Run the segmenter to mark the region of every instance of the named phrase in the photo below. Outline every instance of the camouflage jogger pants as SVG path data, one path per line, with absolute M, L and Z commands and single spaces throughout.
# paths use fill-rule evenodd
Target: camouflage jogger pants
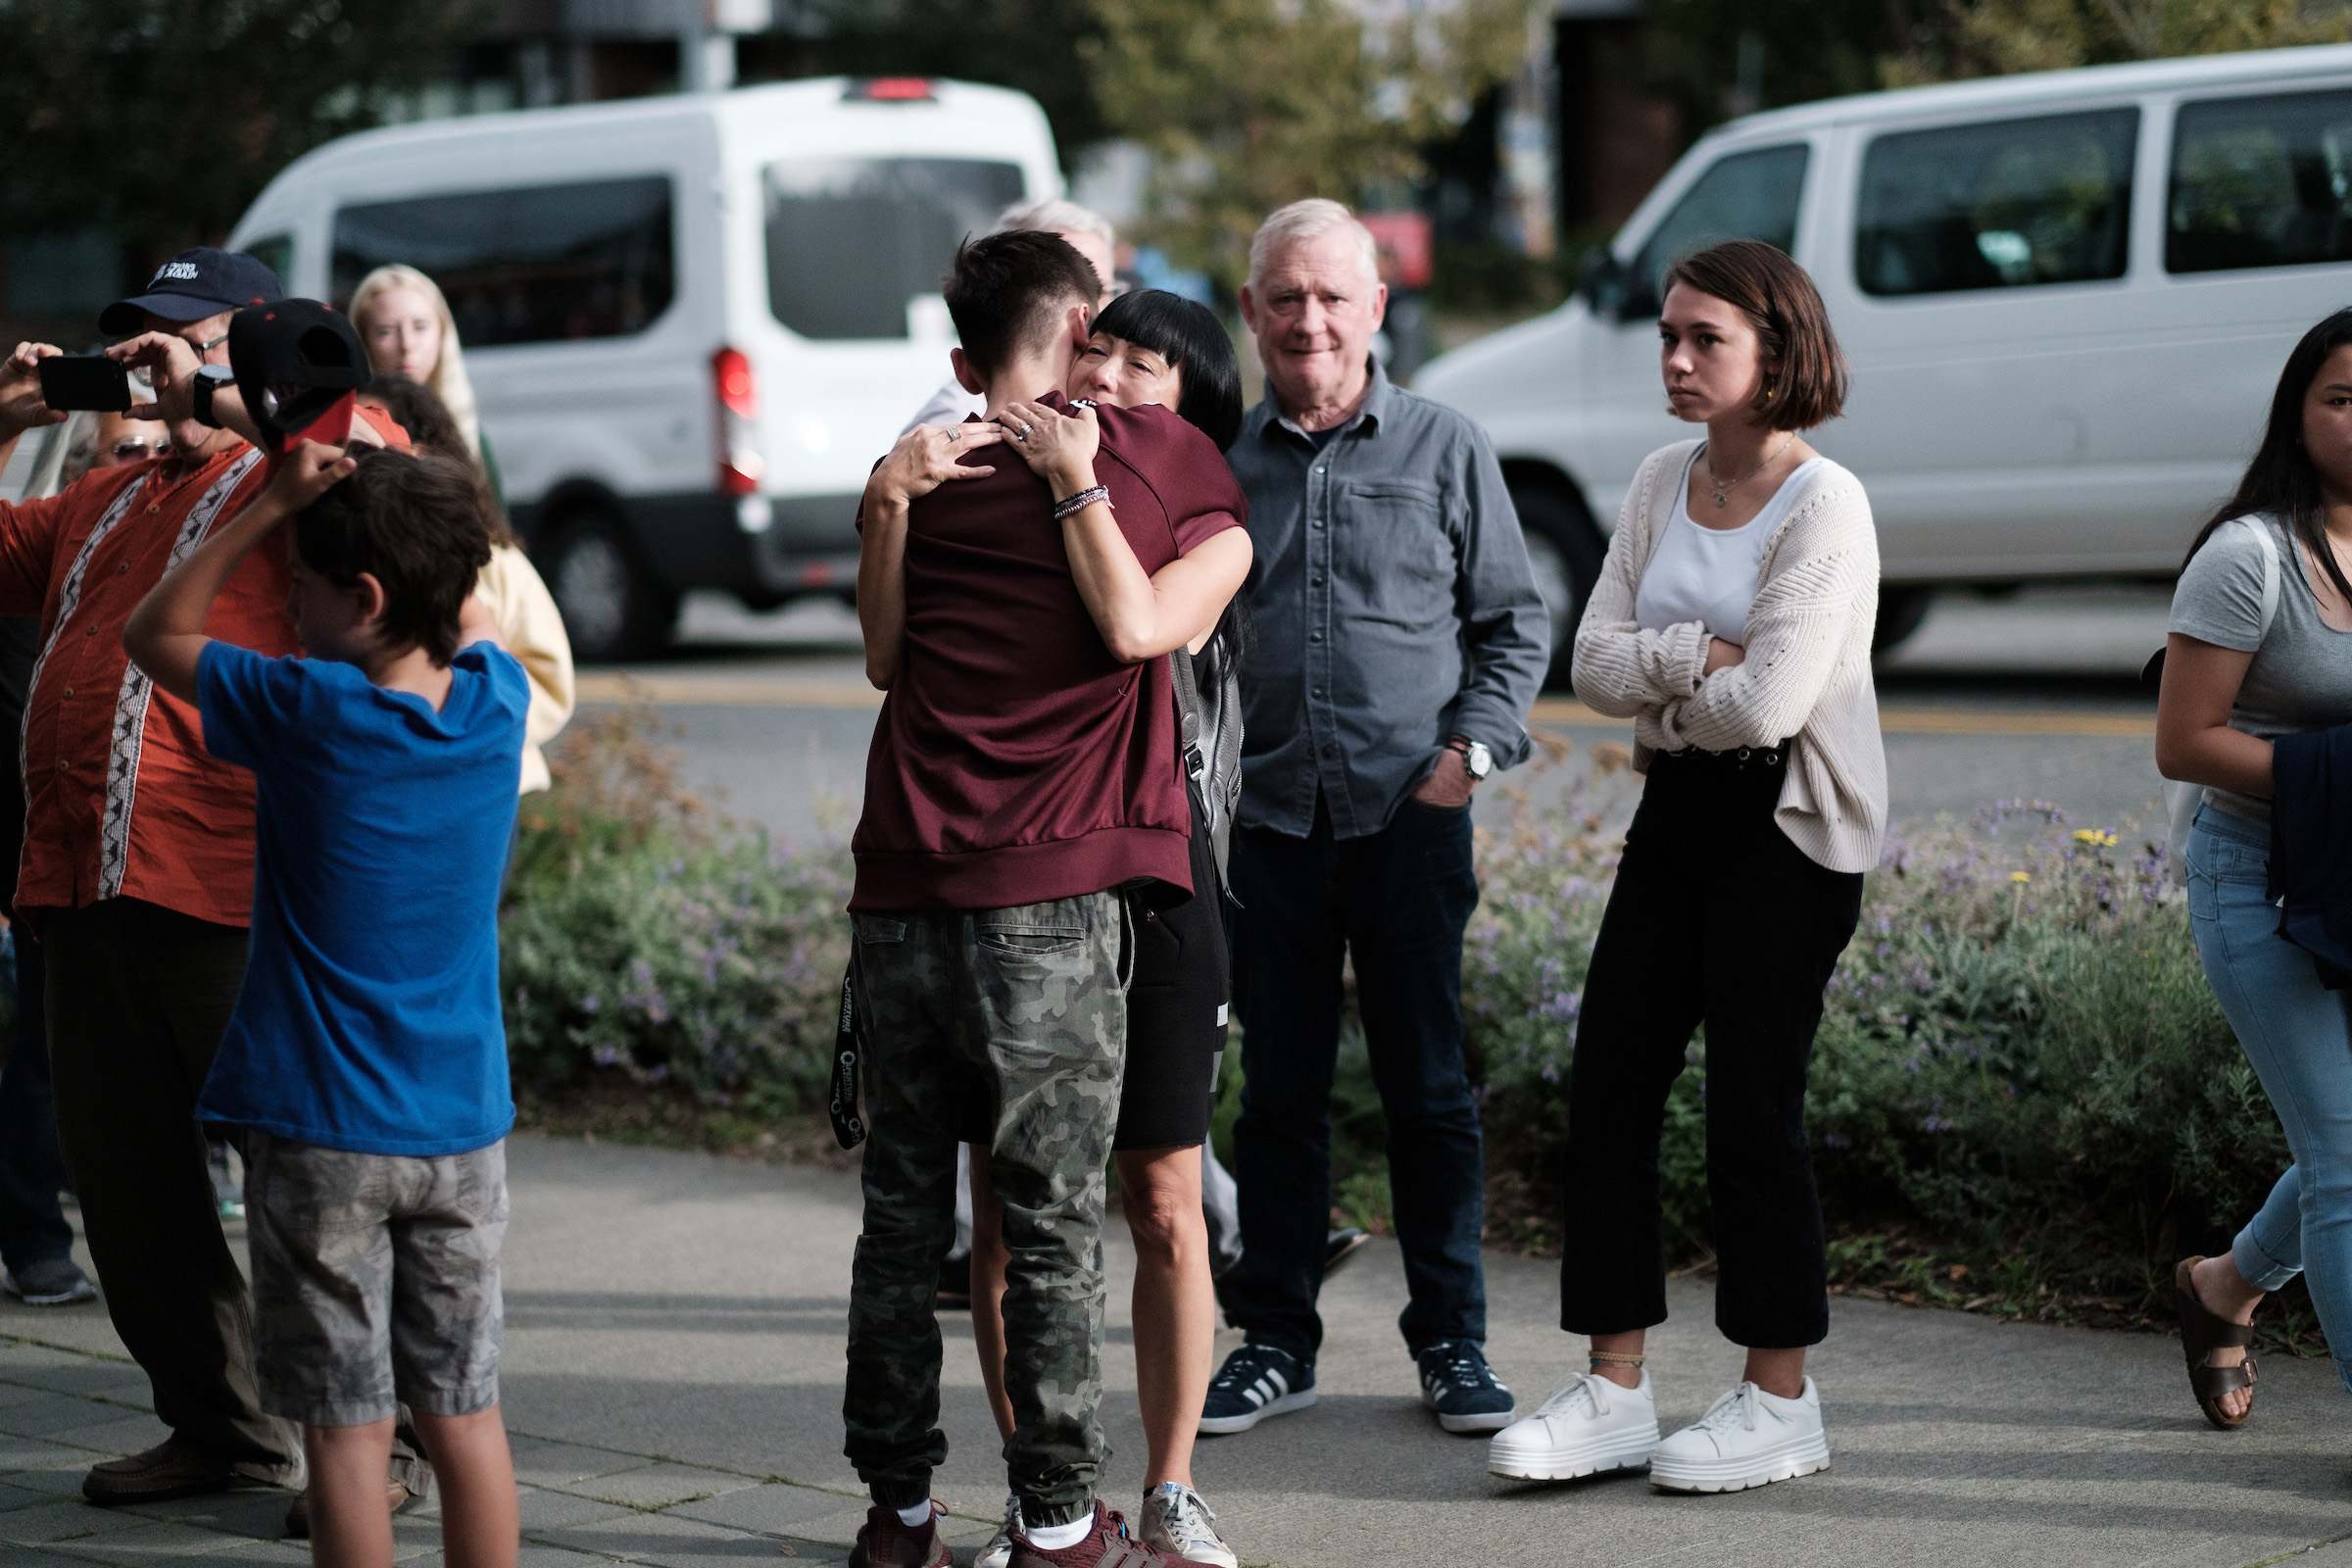
M 1007 1251 L 1005 1382 L 1017 1427 L 1004 1451 L 1011 1485 L 1032 1527 L 1071 1522 L 1088 1514 L 1105 1446 L 1098 1420 L 1104 1293 L 1100 1238 L 1125 1053 L 1128 946 L 1124 900 L 1108 892 L 995 910 L 854 914 L 864 1015 L 865 1096 L 869 1134 L 863 1164 L 864 1219 L 854 1267 L 845 1403 L 846 1449 L 878 1505 L 906 1508 L 924 1500 L 948 1446 L 937 1423 L 942 1344 L 934 1307 L 939 1265 L 953 1237 L 959 1120 L 976 1074 L 997 1104 L 989 1174 L 1003 1207 Z

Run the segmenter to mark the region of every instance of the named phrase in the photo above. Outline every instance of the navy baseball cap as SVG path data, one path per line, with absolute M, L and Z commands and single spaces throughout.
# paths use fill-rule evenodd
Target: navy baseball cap
M 148 313 L 175 322 L 197 320 L 254 304 L 273 303 L 283 298 L 279 280 L 270 268 L 252 256 L 211 247 L 192 247 L 181 251 L 159 268 L 143 294 L 109 305 L 99 316 L 100 330 L 120 337 L 143 330 Z

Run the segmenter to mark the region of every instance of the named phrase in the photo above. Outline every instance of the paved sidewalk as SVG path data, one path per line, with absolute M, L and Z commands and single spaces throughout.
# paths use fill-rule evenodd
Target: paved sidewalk
M 1995 1323 L 1955 1313 L 1840 1300 L 1817 1363 L 1837 1463 L 1826 1475 L 1730 1497 L 1668 1498 L 1635 1476 L 1555 1487 L 1511 1487 L 1485 1476 L 1483 1443 L 1445 1436 L 1420 1408 L 1393 1321 L 1403 1297 L 1396 1250 L 1382 1243 L 1332 1283 L 1318 1407 L 1200 1448 L 1198 1479 L 1246 1563 L 1316 1568 L 1362 1564 L 1954 1565 L 2240 1565 L 2339 1541 L 2304 1561 L 2352 1568 L 2352 1411 L 2326 1362 L 2267 1361 L 2256 1422 L 2236 1435 L 2210 1432 L 2188 1401 L 2176 1341 Z M 514 1143 L 505 1393 L 520 1477 L 529 1568 L 598 1568 L 609 1559 L 666 1568 L 725 1568 L 791 1555 L 813 1567 L 845 1558 L 863 1501 L 840 1450 L 841 1344 L 858 1209 L 855 1180 L 836 1173 L 526 1138 Z M 302 1565 L 307 1549 L 276 1538 L 287 1494 L 265 1491 L 111 1512 L 78 1500 L 82 1469 L 163 1436 L 100 1307 L 30 1310 L 0 1306 L 0 1534 L 8 1568 L 203 1557 L 209 1565 Z M 1555 1266 L 1491 1256 L 1491 1355 L 1528 1408 L 1569 1364 L 1572 1342 L 1554 1330 Z M 985 1537 L 1004 1489 L 963 1321 L 949 1318 L 945 1424 L 956 1449 L 940 1481 L 962 1558 Z M 1652 1364 L 1668 1422 L 1690 1420 L 1737 1373 L 1738 1353 L 1712 1333 L 1708 1288 L 1677 1281 Z M 1105 1422 L 1116 1449 L 1104 1485 L 1114 1506 L 1131 1506 L 1143 1474 L 1125 1304 L 1130 1253 L 1114 1234 Z M 434 1519 L 399 1522 L 401 1559 L 423 1567 L 439 1555 Z

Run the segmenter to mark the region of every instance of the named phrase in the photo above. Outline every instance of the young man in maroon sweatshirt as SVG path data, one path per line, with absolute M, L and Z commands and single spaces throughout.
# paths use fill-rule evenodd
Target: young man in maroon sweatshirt
M 990 1165 L 1010 1256 L 1004 1309 L 1015 1432 L 1004 1452 L 1026 1531 L 1015 1539 L 1014 1568 L 1116 1568 L 1156 1558 L 1096 1501 L 1102 1292 L 1100 1235 L 1125 1050 L 1130 899 L 1177 901 L 1193 893 L 1175 701 L 1165 652 L 1210 617 L 1188 600 L 1237 586 L 1247 559 L 1243 497 L 1213 443 L 1163 407 L 1067 415 L 1057 393 L 1087 333 L 1099 284 L 1086 261 L 1056 236 L 1016 230 L 965 244 L 947 291 L 959 379 L 1010 421 L 912 432 L 867 488 L 858 590 L 870 676 L 888 692 L 870 751 L 852 902 L 866 1065 L 865 1213 L 853 1278 L 845 1445 L 874 1501 L 853 1556 L 854 1568 L 944 1568 L 929 1484 L 947 1449 L 937 1422 L 941 1345 L 933 1304 L 938 1267 L 952 1237 L 961 1103 L 976 1079 L 996 1103 Z M 1098 486 L 1065 497 L 1021 462 L 972 463 L 982 448 L 1035 437 L 1034 419 L 1099 419 Z M 1120 578 L 1098 571 L 1104 499 L 1132 561 L 1125 617 L 1110 613 Z

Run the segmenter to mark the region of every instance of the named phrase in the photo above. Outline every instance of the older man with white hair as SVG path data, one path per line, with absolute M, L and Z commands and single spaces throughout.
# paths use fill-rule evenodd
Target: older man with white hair
M 1015 203 L 1002 211 L 993 231 L 1035 230 L 1055 233 L 1087 259 L 1103 289 L 1097 310 L 1115 294 L 1114 227 L 1107 220 L 1080 205 L 1062 198 L 1045 198 Z M 920 424 L 954 424 L 984 412 L 985 400 L 951 378 L 929 399 L 902 430 L 901 435 Z M 962 1222 L 968 1230 L 968 1212 Z
M 1210 1385 L 1201 1431 L 1228 1434 L 1312 1402 L 1330 1194 L 1329 1104 L 1341 1022 L 1343 957 L 1352 956 L 1360 1017 L 1387 1121 L 1394 1214 L 1410 1296 L 1399 1324 L 1427 1403 L 1450 1432 L 1490 1433 L 1509 1423 L 1514 1399 L 1484 1359 L 1483 1141 L 1462 1053 L 1459 955 L 1476 898 L 1469 806 L 1479 780 L 1531 755 L 1524 721 L 1546 668 L 1550 637 L 1518 521 L 1487 436 L 1462 415 L 1393 385 L 1369 351 L 1386 304 L 1371 234 L 1337 201 L 1307 200 L 1280 209 L 1257 231 L 1241 304 L 1266 369 L 1266 392 L 1227 456 L 1248 497 L 1254 561 L 1246 588 L 1255 637 L 1245 668 L 1244 790 L 1230 872 L 1240 909 L 1234 952 L 1246 1079 L 1236 1142 L 1244 1254 L 1220 1291 L 1229 1318 L 1248 1335 Z

